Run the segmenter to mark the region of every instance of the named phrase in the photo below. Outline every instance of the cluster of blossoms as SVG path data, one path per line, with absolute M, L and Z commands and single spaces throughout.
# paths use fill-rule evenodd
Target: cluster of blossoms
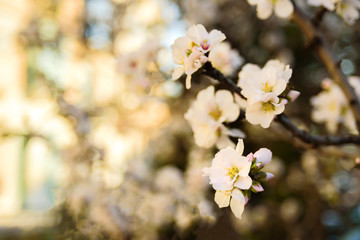
M 219 90 L 215 92 L 214 86 L 210 86 L 198 93 L 197 97 L 185 115 L 193 130 L 195 142 L 198 146 L 208 148 L 216 145 L 220 151 L 216 154 L 211 167 L 203 170 L 205 176 L 209 176 L 210 182 L 216 191 L 215 202 L 221 207 L 230 206 L 236 217 L 240 218 L 251 192 L 257 192 L 264 191 L 260 183 L 274 176 L 261 171 L 265 164 L 271 161 L 272 155 L 271 151 L 265 148 L 261 149 L 254 154 L 250 153 L 246 157 L 242 155 L 244 147 L 241 138 L 245 137 L 244 133 L 238 129 L 228 129 L 225 124 L 237 120 L 239 116 L 241 107 L 246 108 L 246 119 L 252 124 L 258 124 L 267 129 L 276 115 L 282 113 L 288 100 L 294 101 L 300 93 L 296 91 L 290 91 L 286 94 L 287 85 L 292 74 L 290 67 L 277 60 L 269 60 L 262 69 L 258 66 L 253 64 L 246 64 L 239 74 L 238 86 L 242 89 L 241 94 L 247 99 L 235 98 L 228 90 Z M 172 46 L 173 58 L 178 65 L 174 70 L 172 80 L 178 79 L 183 73 L 187 73 L 186 88 L 190 88 L 191 75 L 201 67 L 206 61 L 210 60 L 214 66 L 229 75 L 242 64 L 242 58 L 230 48 L 230 44 L 220 43 L 226 37 L 219 30 L 212 30 L 209 34 L 202 25 L 195 25 L 188 30 L 185 37 L 178 38 Z M 229 136 L 239 138 L 237 146 L 230 140 Z M 276 13 L 282 7 L 275 5 Z M 278 1 L 278 4 L 285 4 L 286 1 Z M 257 1 L 259 7 L 262 1 Z
M 215 144 L 220 149 L 229 146 L 234 146 L 234 143 L 230 140 L 228 136 L 242 138 L 246 135 L 238 129 L 229 129 L 225 127 L 224 122 L 233 122 L 238 118 L 240 111 L 239 106 L 234 101 L 233 95 L 228 90 L 220 90 L 215 93 L 215 90 L 213 86 L 209 86 L 209 87 L 199 92 L 196 99 L 192 104 L 190 108 L 185 115 L 185 117 L 189 122 L 194 132 L 195 143 L 199 146 L 207 148 L 211 147 Z
M 328 131 L 332 133 L 336 132 L 338 128 L 338 124 L 342 123 L 351 133 L 357 133 L 355 121 L 353 114 L 350 109 L 348 102 L 344 94 L 338 85 L 334 83 L 331 79 L 325 78 L 322 83 L 322 87 L 324 90 L 317 95 L 311 99 L 311 103 L 314 108 L 312 114 L 312 118 L 314 122 L 320 123 L 324 123 Z M 354 87 L 359 99 L 360 95 L 360 78 L 356 77 L 350 77 L 349 82 Z
M 336 11 L 336 13 L 342 17 L 346 23 L 350 24 L 350 25 L 354 24 L 357 19 L 359 19 L 359 17 L 360 1 L 356 0 L 308 0 L 308 4 L 312 6 L 322 6 L 331 11 L 337 10 Z
M 284 64 L 277 60 L 269 60 L 262 69 L 258 66 L 253 64 L 246 64 L 239 73 L 239 79 L 238 84 L 240 88 L 242 88 L 241 94 L 247 99 L 246 116 L 247 121 L 255 125 L 259 124 L 264 128 L 268 128 L 275 115 L 282 113 L 284 111 L 285 105 L 288 101 L 280 96 L 286 89 L 290 78 L 292 74 L 292 71 L 289 66 Z M 291 100 L 294 100 L 299 93 L 293 90 L 289 95 L 293 96 Z
M 257 17 L 260 19 L 266 19 L 270 17 L 274 11 L 277 16 L 281 18 L 287 18 L 291 16 L 294 10 L 294 7 L 290 0 L 248 0 L 249 5 L 255 5 L 257 8 Z
M 191 75 L 204 65 L 207 61 L 211 61 L 216 66 L 222 66 L 223 70 L 230 74 L 238 67 L 242 64 L 242 59 L 236 51 L 230 49 L 228 44 L 220 43 L 226 38 L 224 34 L 217 30 L 212 30 L 209 34 L 203 25 L 198 24 L 189 28 L 185 37 L 178 38 L 171 47 L 174 62 L 179 65 L 173 70 L 172 79 L 176 80 L 181 77 L 184 73 L 187 75 L 186 82 L 186 87 L 188 90 L 191 86 Z
M 243 156 L 244 145 L 242 140 L 239 139 L 236 149 L 229 147 L 221 150 L 217 153 L 212 161 L 211 167 L 203 169 L 204 176 L 209 176 L 210 182 L 216 191 L 215 196 L 215 201 L 221 209 L 230 205 L 232 211 L 237 218 L 241 219 L 241 216 L 244 210 L 244 207 L 250 198 L 252 192 L 260 192 L 264 190 L 260 183 L 270 179 L 274 176 L 270 173 L 262 172 L 261 170 L 265 165 L 271 161 L 272 153 L 269 149 L 263 148 L 259 149 L 255 154 L 251 153 L 246 156 Z

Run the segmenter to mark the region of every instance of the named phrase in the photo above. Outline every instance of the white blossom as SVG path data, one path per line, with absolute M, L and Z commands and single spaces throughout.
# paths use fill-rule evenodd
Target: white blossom
M 244 61 L 244 60 L 239 54 L 236 50 L 232 49 L 231 48 L 230 44 L 227 42 L 223 42 L 215 46 L 209 54 L 209 60 L 215 68 L 222 72 L 223 74 L 228 75 L 232 74 L 239 66 L 241 66 Z
M 280 101 L 279 98 L 270 96 L 266 99 L 264 99 L 264 102 L 256 102 L 253 104 L 251 104 L 247 107 L 246 112 L 246 120 L 251 123 L 251 124 L 256 125 L 260 124 L 263 128 L 268 128 L 270 125 L 274 117 L 284 111 L 286 100 L 284 100 Z
M 235 187 L 246 190 L 250 188 L 252 184 L 252 180 L 249 175 L 251 164 L 251 160 L 250 162 L 248 157 L 242 156 L 243 150 L 243 142 L 240 138 L 236 148 L 236 149 L 229 147 L 221 150 L 217 153 L 212 161 L 212 164 L 210 168 L 203 168 L 204 176 L 209 176 L 210 182 L 215 190 L 222 191 L 231 191 Z
M 194 25 L 187 30 L 186 35 L 189 38 L 194 42 L 195 46 L 199 47 L 200 50 L 205 53 L 209 51 L 222 41 L 226 39 L 226 36 L 220 31 L 215 29 L 208 33 L 204 26 L 200 24 L 196 24 L 198 25 Z
M 343 123 L 349 130 L 350 132 L 355 133 L 357 132 L 354 117 L 350 109 L 346 98 L 344 94 L 341 90 L 339 86 L 334 83 L 329 79 L 323 79 L 323 86 L 325 90 L 321 92 L 316 96 L 311 98 L 311 104 L 314 108 L 312 114 L 312 118 L 315 122 L 320 123 L 325 123 L 326 127 L 329 132 L 334 133 L 337 131 L 338 125 L 339 123 Z
M 199 146 L 207 148 L 212 146 L 216 143 L 219 147 L 222 147 L 234 145 L 227 136 L 244 137 L 244 135 L 240 130 L 228 129 L 222 124 L 225 122 L 230 122 L 234 121 L 238 118 L 240 111 L 239 106 L 234 101 L 233 95 L 228 90 L 220 90 L 215 93 L 215 90 L 213 86 L 209 86 L 209 87 L 199 92 L 196 99 L 191 106 L 185 115 L 185 117 L 189 122 L 194 132 L 195 143 Z
M 290 0 L 248 0 L 249 5 L 256 5 L 257 9 L 257 17 L 261 19 L 266 19 L 270 17 L 274 11 L 277 16 L 282 18 L 286 18 L 290 17 L 294 10 L 294 6 L 292 4 Z
M 174 62 L 179 65 L 174 70 L 172 76 L 172 80 L 175 80 L 181 77 L 185 72 L 187 76 L 186 83 L 186 88 L 190 89 L 191 85 L 191 75 L 199 69 L 207 60 L 207 58 L 194 44 L 189 37 L 183 37 L 175 40 L 175 44 L 171 45 L 173 57 Z
M 335 10 L 335 5 L 338 1 L 339 2 L 343 0 L 308 0 L 308 3 L 309 5 L 317 7 L 322 6 L 331 11 Z
M 262 101 L 270 96 L 278 96 L 285 90 L 290 78 L 292 74 L 292 70 L 289 65 L 286 65 L 277 60 L 269 60 L 261 70 L 257 65 L 251 64 L 246 64 L 239 73 L 239 79 L 238 84 L 242 90 L 241 92 L 244 97 L 246 97 L 249 104 L 252 104 L 259 101 Z
M 274 117 L 284 111 L 284 106 L 288 100 L 278 97 L 286 88 L 289 80 L 292 74 L 292 71 L 289 66 L 284 64 L 277 60 L 269 60 L 261 70 L 259 66 L 252 64 L 246 64 L 239 74 L 239 79 L 238 84 L 242 89 L 241 94 L 247 99 L 246 114 L 246 120 L 255 125 L 259 124 L 264 128 L 268 128 Z
M 174 70 L 172 76 L 172 80 L 175 80 L 181 77 L 184 73 L 187 75 L 186 82 L 186 87 L 188 90 L 191 86 L 191 75 L 204 65 L 204 63 L 208 61 L 208 57 L 204 54 L 208 52 L 214 47 L 226 38 L 224 34 L 217 30 L 212 30 L 209 34 L 203 25 L 199 24 L 191 27 L 189 29 L 186 33 L 186 36 L 179 38 L 175 40 L 174 44 L 171 45 L 173 57 L 174 62 L 179 65 Z
M 343 18 L 346 23 L 350 25 L 354 24 L 357 19 L 359 19 L 360 1 L 356 0 L 341 0 L 343 1 L 339 1 L 336 6 L 336 12 Z

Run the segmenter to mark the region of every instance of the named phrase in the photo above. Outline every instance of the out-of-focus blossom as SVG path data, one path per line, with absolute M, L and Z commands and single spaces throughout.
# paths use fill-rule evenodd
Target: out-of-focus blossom
M 360 1 L 356 0 L 341 0 L 343 1 L 339 1 L 336 6 L 336 11 L 344 20 L 347 24 L 351 25 L 355 23 L 355 21 L 359 19 Z
M 331 11 L 337 10 L 336 11 L 336 13 L 343 18 L 346 23 L 350 25 L 354 24 L 357 19 L 359 19 L 360 2 L 357 0 L 308 0 L 308 4 L 312 6 L 322 6 Z
M 226 42 L 222 42 L 213 48 L 209 55 L 209 60 L 215 68 L 222 72 L 223 74 L 228 75 L 232 74 L 244 61 L 244 60 L 239 54 L 236 50 L 232 49 L 231 48 L 230 44 Z
M 277 1 L 269 0 L 248 0 L 249 5 L 255 5 L 257 8 L 257 17 L 261 19 L 266 19 L 270 17 L 274 11 L 277 16 L 281 18 L 286 18 L 290 17 L 294 10 L 294 8 L 290 0 L 275 0 Z
M 215 93 L 214 86 L 210 86 L 198 93 L 196 101 L 193 102 L 190 108 L 185 115 L 185 117 L 189 122 L 194 132 L 195 143 L 199 146 L 208 148 L 216 144 L 222 147 L 232 145 L 231 141 L 228 139 L 228 135 L 238 137 L 244 137 L 244 135 L 241 131 L 228 129 L 222 124 L 225 122 L 230 122 L 234 121 L 238 118 L 240 111 L 238 106 L 234 101 L 233 95 L 228 90 L 220 90 Z
M 358 99 L 360 99 L 360 77 L 356 76 L 350 76 L 349 78 L 349 82 L 350 84 L 354 89 Z
M 332 133 L 336 132 L 338 128 L 338 124 L 341 123 L 345 125 L 350 132 L 355 133 L 357 132 L 355 120 L 347 102 L 347 100 L 344 94 L 338 85 L 334 83 L 329 79 L 323 79 L 323 85 L 324 91 L 320 92 L 317 96 L 311 98 L 311 104 L 314 108 L 312 114 L 312 118 L 315 122 L 320 123 L 325 123 L 327 130 Z
M 343 0 L 308 0 L 308 4 L 312 6 L 316 6 L 317 7 L 322 6 L 331 11 L 335 10 L 335 5 L 338 1 L 339 2 Z

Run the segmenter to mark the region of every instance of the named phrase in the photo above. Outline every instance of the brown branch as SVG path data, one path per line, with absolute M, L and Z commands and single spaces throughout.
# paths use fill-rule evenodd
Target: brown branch
M 323 136 L 313 135 L 306 131 L 300 129 L 294 124 L 291 121 L 285 114 L 279 114 L 274 120 L 280 124 L 295 137 L 301 140 L 305 143 L 313 144 L 313 146 L 328 145 L 339 145 L 351 143 L 360 144 L 360 135 L 333 136 Z M 210 62 L 206 62 L 203 67 L 203 73 L 208 76 L 218 81 L 225 86 L 228 90 L 241 96 L 241 88 L 236 85 L 233 81 L 222 74 L 221 72 L 214 68 Z M 242 110 L 242 115 L 245 112 Z
M 327 69 L 332 78 L 334 82 L 338 84 L 344 93 L 349 103 L 352 112 L 355 118 L 358 129 L 360 129 L 360 104 L 358 99 L 353 88 L 352 88 L 347 80 L 347 78 L 340 69 L 339 65 L 332 54 L 328 43 L 325 37 L 322 35 L 317 23 L 315 23 L 299 9 L 296 6 L 294 2 L 294 12 L 292 16 L 292 20 L 298 25 L 305 35 L 308 41 L 308 46 L 313 48 Z

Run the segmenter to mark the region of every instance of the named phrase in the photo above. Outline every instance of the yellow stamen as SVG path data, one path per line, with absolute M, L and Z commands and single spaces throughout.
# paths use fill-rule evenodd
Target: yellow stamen
M 232 180 L 239 172 L 239 169 L 237 167 L 233 166 L 232 168 L 228 169 L 228 174 Z
M 218 105 L 217 104 L 214 110 L 213 108 L 213 110 L 209 112 L 209 114 L 215 121 L 220 120 L 218 119 L 222 116 L 222 112 Z
M 271 111 L 275 111 L 275 106 L 270 102 L 266 102 L 262 103 L 262 110 L 266 111 L 264 112 L 266 113 Z
M 264 84 L 263 82 L 261 90 L 265 92 L 272 92 L 273 90 L 273 86 L 271 86 L 267 83 Z

